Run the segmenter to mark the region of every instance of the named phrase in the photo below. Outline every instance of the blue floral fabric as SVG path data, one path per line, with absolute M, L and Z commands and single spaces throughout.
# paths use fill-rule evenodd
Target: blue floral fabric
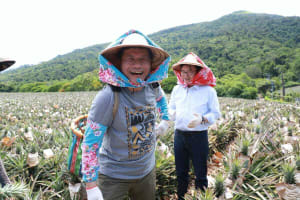
M 157 69 L 150 73 L 149 77 L 145 81 L 138 79 L 138 83 L 134 83 L 129 80 L 119 69 L 110 62 L 103 56 L 99 55 L 100 68 L 99 71 L 99 77 L 100 81 L 116 86 L 121 87 L 129 87 L 136 88 L 144 86 L 144 85 L 152 83 L 161 81 L 168 76 L 168 69 L 171 58 L 170 56 L 163 61 L 158 67 Z M 155 44 L 152 40 L 140 32 L 136 30 L 130 30 L 130 31 L 126 33 L 121 36 L 107 48 L 112 47 L 113 47 L 117 45 L 120 45 L 125 38 L 129 35 L 133 33 L 136 33 L 141 35 L 147 40 L 148 44 L 154 47 L 160 48 L 159 46 Z

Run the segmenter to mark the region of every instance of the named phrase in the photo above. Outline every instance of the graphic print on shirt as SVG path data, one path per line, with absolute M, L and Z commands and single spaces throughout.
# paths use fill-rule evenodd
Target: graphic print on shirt
M 130 160 L 136 160 L 142 157 L 145 153 L 149 152 L 154 149 L 154 147 L 155 141 L 153 132 L 155 120 L 155 107 L 151 106 L 148 106 L 144 107 L 140 107 L 133 109 L 125 107 L 126 112 L 126 116 L 128 133 L 128 155 Z

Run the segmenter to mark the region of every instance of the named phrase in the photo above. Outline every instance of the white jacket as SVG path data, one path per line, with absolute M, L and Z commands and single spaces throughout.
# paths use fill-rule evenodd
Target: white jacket
M 221 115 L 219 107 L 218 97 L 214 88 L 210 86 L 193 86 L 189 88 L 182 85 L 177 85 L 172 89 L 171 97 L 169 103 L 169 113 L 175 113 L 175 128 L 184 131 L 198 131 L 207 130 L 209 126 L 213 124 Z M 188 128 L 187 126 L 194 117 L 193 114 L 195 113 L 201 115 L 207 119 L 209 123 L 199 125 L 194 128 Z

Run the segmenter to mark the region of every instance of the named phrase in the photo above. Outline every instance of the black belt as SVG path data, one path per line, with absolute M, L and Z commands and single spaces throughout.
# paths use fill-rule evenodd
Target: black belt
M 186 135 L 197 134 L 202 134 L 207 133 L 207 130 L 199 131 L 184 131 L 177 129 L 175 131 L 180 134 Z

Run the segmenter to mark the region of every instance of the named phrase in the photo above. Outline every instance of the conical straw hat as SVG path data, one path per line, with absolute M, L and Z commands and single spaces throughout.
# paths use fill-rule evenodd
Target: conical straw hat
M 203 64 L 199 61 L 197 56 L 193 53 L 192 52 L 190 53 L 183 58 L 172 66 L 173 70 L 177 70 L 180 71 L 180 66 L 183 65 L 193 65 L 199 67 L 203 67 Z
M 13 60 L 8 59 L 0 58 L 0 71 L 2 71 L 8 68 L 16 62 Z
M 127 48 L 132 47 L 130 48 L 138 47 L 136 48 L 141 47 L 149 49 L 152 53 L 153 57 L 152 58 L 152 70 L 156 69 L 165 59 L 169 57 L 169 55 L 167 52 L 160 48 L 155 46 L 152 46 L 146 38 L 142 35 L 138 33 L 131 33 L 123 39 L 120 43 L 115 46 L 110 45 L 100 53 L 100 54 L 117 67 L 120 67 L 121 62 L 119 53 L 122 48 Z

